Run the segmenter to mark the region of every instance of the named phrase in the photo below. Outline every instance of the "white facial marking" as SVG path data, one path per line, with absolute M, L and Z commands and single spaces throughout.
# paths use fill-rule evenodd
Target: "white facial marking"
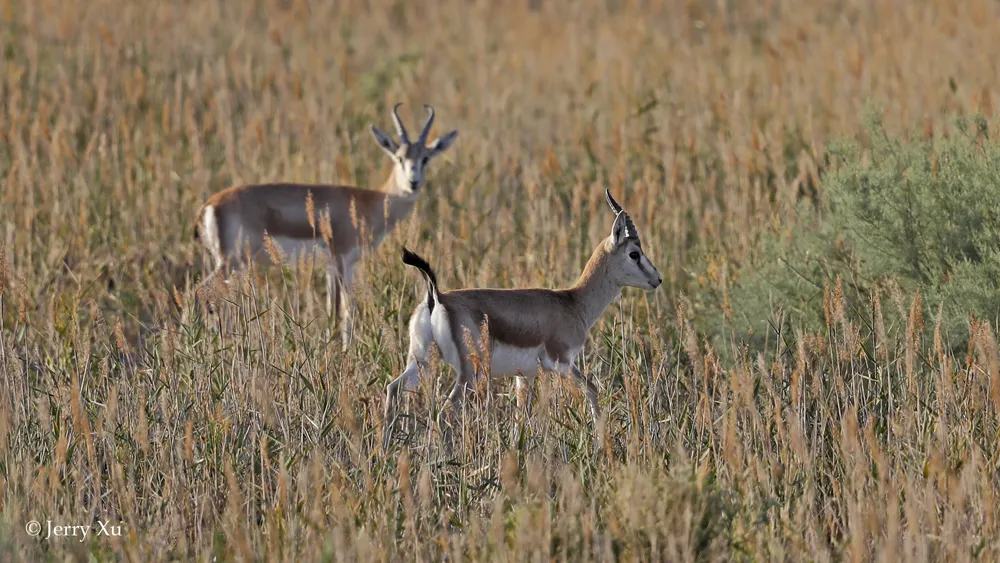
M 613 251 L 616 260 L 619 265 L 618 283 L 623 286 L 635 287 L 646 290 L 656 289 L 662 282 L 662 276 L 645 255 L 638 241 L 634 239 L 625 239 L 617 244 Z
M 402 145 L 393 156 L 395 164 L 395 171 L 398 189 L 405 193 L 413 193 L 425 185 L 425 179 L 426 165 L 430 156 L 426 148 L 414 145 Z

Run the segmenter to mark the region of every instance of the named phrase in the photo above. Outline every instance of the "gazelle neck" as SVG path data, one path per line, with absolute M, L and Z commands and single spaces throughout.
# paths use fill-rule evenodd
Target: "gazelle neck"
M 381 192 L 390 195 L 397 196 L 416 195 L 411 192 L 405 192 L 400 189 L 401 182 L 397 182 L 398 166 L 393 165 L 389 175 L 378 190 Z
M 596 248 L 575 285 L 569 290 L 575 301 L 588 332 L 600 318 L 607 307 L 621 295 L 621 287 L 612 279 L 609 269 L 607 245 L 609 241 L 605 240 Z
M 419 197 L 419 192 L 405 192 L 399 188 L 400 183 L 396 181 L 397 167 L 393 166 L 392 171 L 387 179 L 382 185 L 379 191 L 386 196 L 380 204 L 380 208 L 372 211 L 378 216 L 377 222 L 383 225 L 381 232 L 383 236 L 394 228 L 396 224 L 405 219 L 412 211 Z

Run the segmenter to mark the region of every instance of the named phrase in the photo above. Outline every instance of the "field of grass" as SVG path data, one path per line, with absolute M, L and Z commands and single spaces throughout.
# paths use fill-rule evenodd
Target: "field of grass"
M 845 162 L 829 148 L 841 139 L 856 139 L 858 169 L 879 164 L 869 149 L 873 130 L 904 144 L 956 135 L 955 119 L 981 114 L 971 151 L 992 147 L 1000 68 L 1000 6 L 988 0 L 831 1 L 441 0 L 252 1 L 1 0 L 0 10 L 0 560 L 500 560 L 994 561 L 1000 558 L 1000 366 L 995 330 L 1000 311 L 955 309 L 963 336 L 944 331 L 931 281 L 870 283 L 849 273 L 813 284 L 818 323 L 785 321 L 794 307 L 759 281 L 764 262 L 783 263 L 784 253 L 760 246 L 769 232 L 797 239 L 811 207 L 825 206 L 827 179 Z M 400 438 L 386 455 L 380 451 L 385 385 L 404 368 L 409 314 L 423 294 L 421 279 L 398 260 L 403 243 L 433 263 L 443 288 L 569 286 L 612 224 L 605 187 L 629 210 L 665 283 L 653 294 L 628 288 L 592 331 L 580 365 L 596 381 L 607 420 L 605 440 L 595 448 L 585 398 L 571 382 L 542 380 L 524 434 L 516 442 L 513 383 L 499 380 L 479 387 L 449 448 L 432 423 L 455 374 L 444 366 L 403 404 Z M 327 316 L 322 272 L 300 265 L 257 271 L 236 284 L 215 318 L 196 308 L 190 287 L 207 270 L 190 225 L 202 200 L 231 184 L 279 180 L 379 185 L 391 168 L 367 130 L 370 122 L 391 131 L 390 110 L 396 101 L 412 131 L 428 102 L 438 111 L 433 135 L 458 128 L 457 144 L 431 166 L 428 185 L 413 215 L 365 261 L 358 274 L 355 343 L 345 354 Z M 88 537 L 45 538 L 48 523 L 95 526 Z M 972 156 L 968 166 L 996 174 L 992 160 Z M 871 107 L 881 107 L 881 129 L 865 126 Z M 120 527 L 120 535 L 95 536 L 99 522 Z M 30 520 L 42 523 L 41 538 L 25 532 Z M 888 181 L 909 186 L 908 168 Z M 978 289 L 998 292 L 985 275 Z

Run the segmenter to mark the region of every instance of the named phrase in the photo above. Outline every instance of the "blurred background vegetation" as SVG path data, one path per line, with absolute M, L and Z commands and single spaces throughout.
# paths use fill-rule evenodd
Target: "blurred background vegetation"
M 19 559 L 339 559 L 974 560 L 997 559 L 1000 374 L 996 345 L 998 253 L 996 110 L 1000 25 L 997 3 L 985 0 L 762 2 L 644 1 L 277 1 L 3 0 L 0 11 L 0 557 Z M 429 425 L 454 374 L 441 366 L 406 403 L 402 437 L 387 456 L 379 452 L 384 386 L 404 367 L 407 317 L 419 298 L 420 281 L 397 260 L 401 243 L 429 258 L 444 288 L 568 286 L 611 226 L 604 187 L 628 209 L 666 283 L 654 294 L 627 289 L 594 330 L 580 366 L 597 382 L 608 421 L 603 446 L 594 449 L 584 400 L 571 383 L 543 380 L 523 436 L 514 441 L 516 409 L 508 381 L 482 385 L 452 448 Z M 457 127 L 460 139 L 433 167 L 418 209 L 359 271 L 356 345 L 343 354 L 325 313 L 321 273 L 306 262 L 253 272 L 230 291 L 218 317 L 206 317 L 194 304 L 190 286 L 206 270 L 190 226 L 202 200 L 228 185 L 278 180 L 379 186 L 390 167 L 367 131 L 369 122 L 390 128 L 389 108 L 398 101 L 409 124 L 428 102 L 438 110 L 434 134 Z M 35 539 L 24 533 L 29 519 L 67 524 L 121 521 L 125 536 L 71 541 Z

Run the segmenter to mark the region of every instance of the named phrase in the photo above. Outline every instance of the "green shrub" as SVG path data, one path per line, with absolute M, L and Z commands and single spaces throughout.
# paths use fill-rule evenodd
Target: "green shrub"
M 918 291 L 922 299 L 924 317 L 935 323 L 940 309 L 942 337 L 957 347 L 968 339 L 969 315 L 996 323 L 1000 304 L 1000 149 L 991 139 L 984 118 L 960 119 L 949 133 L 928 139 L 889 136 L 877 114 L 868 116 L 868 138 L 864 148 L 857 142 L 842 142 L 829 150 L 835 168 L 823 180 L 823 198 L 817 210 L 802 204 L 792 222 L 771 228 L 761 237 L 748 263 L 741 268 L 730 290 L 731 325 L 716 317 L 710 321 L 715 327 L 730 326 L 737 341 L 745 340 L 758 349 L 766 345 L 765 335 L 775 335 L 777 311 L 790 329 L 822 332 L 830 314 L 831 295 L 837 292 L 839 278 L 846 315 L 870 324 L 873 294 L 894 298 L 898 307 L 884 307 L 885 314 L 901 317 Z M 707 331 L 717 339 L 722 336 L 717 328 Z

